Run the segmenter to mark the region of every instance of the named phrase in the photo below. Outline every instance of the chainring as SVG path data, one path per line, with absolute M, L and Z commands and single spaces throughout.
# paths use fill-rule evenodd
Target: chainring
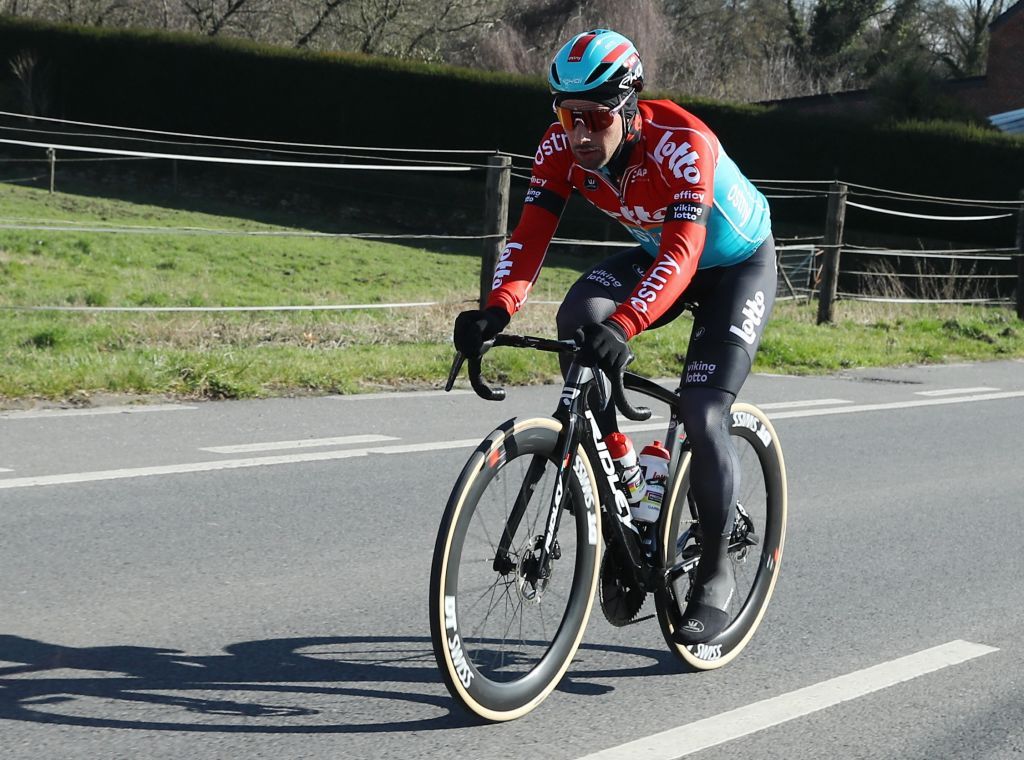
M 613 551 L 608 551 L 603 556 L 600 577 L 599 597 L 601 608 L 608 622 L 617 627 L 622 627 L 634 622 L 643 605 L 647 592 L 640 588 L 634 588 L 623 580 L 624 575 Z

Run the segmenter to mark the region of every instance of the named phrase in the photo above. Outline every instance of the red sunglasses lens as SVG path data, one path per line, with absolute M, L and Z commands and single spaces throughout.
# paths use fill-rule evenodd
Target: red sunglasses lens
M 611 126 L 614 121 L 614 114 L 605 109 L 577 111 L 555 106 L 555 112 L 559 122 L 567 132 L 574 128 L 576 121 L 581 121 L 586 129 L 591 132 L 601 131 Z

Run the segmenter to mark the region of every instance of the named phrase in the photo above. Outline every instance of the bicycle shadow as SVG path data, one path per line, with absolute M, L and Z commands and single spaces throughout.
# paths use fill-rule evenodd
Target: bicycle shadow
M 231 644 L 216 656 L 191 656 L 179 650 L 135 646 L 71 647 L 10 635 L 0 635 L 0 661 L 14 664 L 0 667 L 0 719 L 90 727 L 197 732 L 312 734 L 319 733 L 383 733 L 450 729 L 478 725 L 480 721 L 459 709 L 442 687 L 428 637 L 346 636 L 272 639 Z M 586 695 L 609 693 L 615 686 L 595 681 L 679 671 L 669 651 L 585 643 L 577 654 L 584 659 L 559 685 L 558 691 Z M 587 670 L 588 655 L 611 653 L 642 658 L 650 664 Z M 387 714 L 409 714 L 408 705 L 398 710 L 387 709 L 397 703 L 412 703 L 431 716 L 404 720 L 388 720 Z M 337 719 L 345 704 L 353 705 L 351 720 Z M 118 717 L 134 708 L 146 718 Z M 151 717 L 156 709 L 172 714 L 165 719 Z M 368 700 L 381 701 L 376 707 L 366 707 Z M 183 711 L 196 717 L 185 719 L 177 716 Z

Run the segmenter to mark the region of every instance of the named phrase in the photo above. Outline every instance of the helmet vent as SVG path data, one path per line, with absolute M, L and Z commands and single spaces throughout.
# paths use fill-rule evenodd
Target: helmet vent
M 610 67 L 612 64 L 603 62 L 598 65 L 588 77 L 585 83 L 590 84 L 601 77 Z

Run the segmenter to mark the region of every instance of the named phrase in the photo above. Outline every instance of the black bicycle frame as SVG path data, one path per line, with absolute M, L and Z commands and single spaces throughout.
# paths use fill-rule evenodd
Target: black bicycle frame
M 625 371 L 617 379 L 573 361 L 567 374 L 558 406 L 552 416 L 563 424 L 559 438 L 556 481 L 539 555 L 535 565 L 538 579 L 545 577 L 561 519 L 566 491 L 578 447 L 582 445 L 589 461 L 601 470 L 594 475 L 603 513 L 601 532 L 606 541 L 623 549 L 636 583 L 647 590 L 663 589 L 669 577 L 677 577 L 682 568 L 659 568 L 651 563 L 642 550 L 638 529 L 632 521 L 627 500 L 612 459 L 590 407 L 591 392 L 594 388 L 602 406 L 612 402 L 628 419 L 645 420 L 651 416 L 650 408 L 634 407 L 625 399 L 624 389 L 633 390 L 663 402 L 671 411 L 664 442 L 671 455 L 666 493 L 672 493 L 679 473 L 680 452 L 685 443 L 677 433 L 681 429 L 676 402 L 678 395 L 641 376 Z M 546 457 L 535 455 L 524 479 L 498 545 L 493 564 L 495 571 L 506 573 L 516 566 L 509 556 L 509 548 L 531 497 L 545 469 Z M 492 344 L 564 353 L 575 352 L 575 345 L 571 342 L 499 333 Z M 469 359 L 469 378 L 476 395 L 489 400 L 502 400 L 506 396 L 503 389 L 489 387 L 481 378 L 480 357 Z M 461 367 L 463 356 L 457 353 L 446 387 L 449 391 Z M 605 387 L 611 385 L 611 400 Z M 663 556 L 660 547 L 655 556 Z

